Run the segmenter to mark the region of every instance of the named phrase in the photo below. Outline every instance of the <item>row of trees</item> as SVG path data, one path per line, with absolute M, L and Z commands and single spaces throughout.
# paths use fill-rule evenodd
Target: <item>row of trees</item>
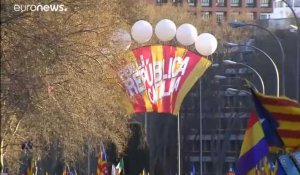
M 49 0 L 16 1 L 4 0 L 1 3 L 1 130 L 1 163 L 9 167 L 15 175 L 20 165 L 19 159 L 21 152 L 21 143 L 29 140 L 33 143 L 34 157 L 40 159 L 50 151 L 49 146 L 55 142 L 59 141 L 60 146 L 64 151 L 63 160 L 75 160 L 83 155 L 82 144 L 87 142 L 95 147 L 102 141 L 109 140 L 115 144 L 119 153 L 124 150 L 129 133 L 126 114 L 119 101 L 122 92 L 113 74 L 122 63 L 123 52 L 103 52 L 112 48 L 110 37 L 114 31 L 120 28 L 127 28 L 135 18 L 135 11 L 138 5 L 127 8 L 130 0 L 119 2 L 118 0 L 62 1 L 58 2 Z M 28 11 L 20 12 L 14 11 L 14 4 L 22 5 L 33 4 L 63 4 L 67 10 L 63 12 L 32 12 Z M 118 50 L 114 47 L 114 51 Z M 126 15 L 124 19 L 125 10 Z

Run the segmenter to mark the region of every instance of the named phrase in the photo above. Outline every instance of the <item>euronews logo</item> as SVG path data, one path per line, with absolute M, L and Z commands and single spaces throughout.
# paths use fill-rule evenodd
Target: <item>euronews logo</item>
M 45 5 L 37 4 L 39 5 L 33 4 L 25 4 L 27 5 L 14 4 L 14 11 L 23 12 L 29 11 L 36 12 L 62 12 L 67 11 L 67 9 L 64 4 L 53 4 Z

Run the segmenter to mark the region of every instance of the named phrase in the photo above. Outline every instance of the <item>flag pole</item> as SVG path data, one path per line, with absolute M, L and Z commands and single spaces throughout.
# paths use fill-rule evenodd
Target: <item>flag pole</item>
M 90 139 L 88 139 L 88 163 L 87 161 L 88 165 L 87 169 L 88 173 L 86 174 L 90 175 Z
M 148 142 L 148 134 L 147 129 L 148 131 L 148 127 L 147 124 L 148 126 L 147 119 L 147 112 L 144 112 L 144 124 L 145 134 L 147 144 Z M 149 147 L 149 153 L 150 151 L 150 145 Z M 150 162 L 149 158 L 150 160 L 150 157 L 149 157 L 148 159 L 149 161 Z
M 199 101 L 200 99 L 199 106 L 199 146 L 200 144 L 199 151 L 199 167 L 200 165 L 199 172 L 200 170 L 199 174 L 202 175 L 203 170 L 202 163 L 203 157 L 202 146 L 203 148 L 202 141 L 202 137 L 203 133 L 202 126 L 202 116 L 203 118 L 202 113 L 202 88 L 201 79 L 199 82 Z
M 178 175 L 181 175 L 181 150 L 180 135 L 180 115 L 178 111 L 177 118 L 177 122 L 178 126 L 177 128 L 178 134 L 177 132 L 178 136 Z
M 147 112 L 145 112 L 144 115 L 144 123 L 145 127 L 144 125 L 145 129 L 146 141 L 148 141 L 148 137 L 147 132 L 148 128 L 147 124 L 148 126 L 147 117 Z

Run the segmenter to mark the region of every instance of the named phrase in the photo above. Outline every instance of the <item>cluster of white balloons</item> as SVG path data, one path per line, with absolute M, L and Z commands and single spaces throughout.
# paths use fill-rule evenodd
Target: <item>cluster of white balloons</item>
M 171 41 L 176 35 L 176 39 L 181 45 L 187 46 L 191 45 L 195 43 L 195 47 L 198 52 L 202 55 L 206 56 L 210 55 L 216 51 L 217 47 L 217 40 L 212 34 L 208 33 L 203 33 L 198 36 L 196 28 L 192 25 L 187 23 L 180 25 L 177 29 L 174 22 L 168 19 L 163 19 L 158 22 L 155 27 L 155 33 L 159 40 L 164 41 Z M 131 35 L 134 40 L 139 43 L 143 43 L 148 42 L 151 38 L 153 34 L 153 29 L 150 23 L 144 20 L 140 20 L 135 22 L 131 29 Z

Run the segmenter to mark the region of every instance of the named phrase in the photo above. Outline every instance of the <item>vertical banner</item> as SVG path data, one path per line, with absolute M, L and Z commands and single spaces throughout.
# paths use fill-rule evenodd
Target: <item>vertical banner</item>
M 202 56 L 183 48 L 163 45 L 154 45 L 152 46 L 148 46 L 142 47 L 132 50 L 132 53 L 135 59 L 135 63 L 129 64 L 119 72 L 119 76 L 127 93 L 128 94 L 135 113 L 148 112 L 168 113 L 176 115 L 178 112 L 185 96 L 195 83 L 203 74 L 211 64 L 211 62 Z
M 264 95 L 257 92 L 255 92 L 253 97 L 258 100 L 256 100 L 256 104 L 258 104 L 262 105 L 265 110 L 268 112 L 264 114 L 271 115 L 268 117 L 272 117 L 272 121 L 274 118 L 276 122 L 279 126 L 276 129 L 278 134 L 283 142 L 285 147 L 292 150 L 299 150 L 300 148 L 300 105 L 297 101 L 290 99 L 286 97 L 277 97 Z M 270 131 L 269 129 L 268 132 Z

